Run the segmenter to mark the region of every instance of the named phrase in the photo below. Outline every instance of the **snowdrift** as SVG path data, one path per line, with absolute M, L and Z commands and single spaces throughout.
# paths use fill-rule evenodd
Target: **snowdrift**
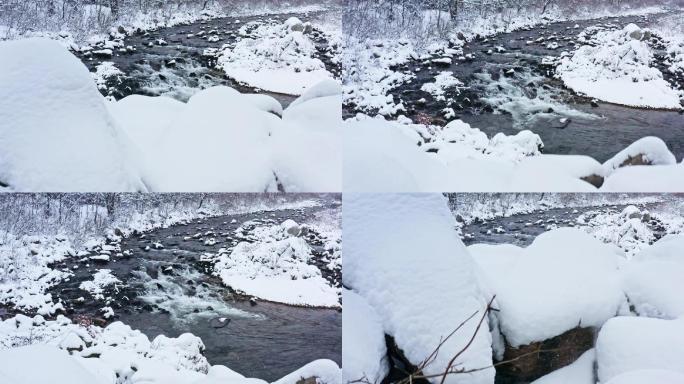
M 541 154 L 540 149 L 543 145 L 536 134 L 524 131 L 515 136 L 498 135 L 490 139 L 479 130 L 459 121 L 453 121 L 443 128 L 387 121 L 382 118 L 359 117 L 344 122 L 344 188 L 346 192 L 594 192 L 672 192 L 684 190 L 684 165 L 678 163 L 663 141 L 654 137 L 646 137 L 636 142 L 603 164 L 587 156 Z
M 344 243 L 343 276 L 344 284 L 358 293 L 377 314 L 384 333 L 391 335 L 413 365 L 420 365 L 448 335 L 455 331 L 462 321 L 466 324 L 442 345 L 434 360 L 423 369 L 424 374 L 438 374 L 447 369 L 450 359 L 463 349 L 470 339 L 474 338 L 473 343 L 455 361 L 454 367 L 466 369 L 486 368 L 492 365 L 492 341 L 486 317 L 479 332 L 475 330 L 487 306 L 488 294 L 480 287 L 475 265 L 453 228 L 456 224 L 442 195 L 378 195 L 350 194 L 345 197 L 343 210 Z M 474 373 L 449 375 L 445 383 L 493 384 L 495 369 L 489 368 Z M 376 343 L 378 326 L 371 316 L 362 328 L 371 332 L 364 356 L 377 356 L 383 349 Z M 379 376 L 383 371 L 382 362 L 380 367 L 354 364 L 348 369 L 360 369 L 358 372 L 344 372 L 347 377 Z M 363 309 L 363 304 L 352 305 L 352 309 Z
M 29 39 L 0 43 L 0 158 L 0 186 L 7 186 L 14 191 L 87 191 L 91 192 L 106 191 L 147 191 L 137 167 L 139 155 L 123 130 L 111 117 L 92 77 L 84 65 L 57 42 L 45 39 Z
M 336 192 L 341 190 L 340 108 L 341 86 L 331 79 L 311 88 L 287 111 L 274 99 L 264 95 L 245 95 L 226 87 L 211 88 L 194 95 L 186 104 L 162 97 L 131 96 L 119 101 L 105 101 L 85 66 L 58 43 L 44 38 L 0 43 L 0 96 L 3 100 L 0 113 L 0 186 L 13 191 L 149 191 L 253 192 L 276 191 Z

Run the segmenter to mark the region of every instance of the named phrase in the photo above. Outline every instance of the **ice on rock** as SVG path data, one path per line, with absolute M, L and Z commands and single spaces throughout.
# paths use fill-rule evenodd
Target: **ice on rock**
M 670 320 L 636 317 L 617 317 L 606 322 L 599 334 L 596 344 L 596 348 L 598 367 L 598 377 L 600 382 L 608 382 L 614 378 L 631 371 L 646 370 L 671 370 L 684 376 L 684 318 Z
M 90 191 L 142 191 L 147 190 L 137 170 L 138 155 L 127 136 L 111 118 L 89 71 L 79 60 L 57 42 L 48 39 L 33 38 L 24 40 L 0 42 L 0 98 L 3 102 L 0 107 L 0 182 L 17 191 Z
M 352 291 L 343 290 L 343 339 L 342 348 L 344 381 L 348 383 L 364 379 L 371 383 L 380 383 L 385 378 L 389 371 L 387 359 L 387 350 L 385 342 L 385 336 L 380 317 L 366 301 L 365 299 Z
M 599 327 L 607 320 L 614 317 L 625 300 L 617 270 L 625 259 L 619 249 L 606 244 L 579 230 L 568 228 L 562 228 L 543 233 L 526 249 L 513 248 L 509 245 L 495 246 L 480 246 L 472 248 L 473 256 L 483 267 L 487 280 L 492 283 L 499 310 L 497 314 L 502 332 L 511 346 L 516 347 L 552 338 L 577 327 Z M 479 256 L 485 256 L 481 262 Z
M 347 194 L 343 208 L 343 219 L 345 250 L 343 279 L 345 284 L 363 297 L 379 316 L 385 333 L 393 336 L 397 344 L 413 364 L 420 364 L 436 349 L 440 342 L 465 321 L 465 325 L 443 344 L 434 361 L 422 371 L 426 374 L 436 374 L 444 371 L 455 354 L 462 350 L 473 336 L 473 343 L 455 362 L 456 367 L 466 369 L 484 368 L 492 364 L 492 342 L 486 319 L 480 331 L 476 332 L 477 325 L 487 306 L 488 296 L 480 287 L 475 264 L 454 229 L 456 224 L 443 195 L 393 195 Z M 446 378 L 446 383 L 493 384 L 495 369 L 490 368 L 472 373 L 451 375 Z
M 623 280 L 624 290 L 635 310 L 639 315 L 672 319 L 684 316 L 684 299 L 680 296 L 684 289 L 684 242 L 684 235 L 668 235 L 640 252 L 623 269 Z

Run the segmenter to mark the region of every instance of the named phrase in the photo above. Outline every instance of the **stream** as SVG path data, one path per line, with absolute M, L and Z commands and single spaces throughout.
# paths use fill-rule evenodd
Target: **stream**
M 600 26 L 610 29 L 622 28 L 631 22 L 643 27 L 656 24 L 661 17 L 671 17 L 672 14 L 659 15 L 612 17 L 581 21 L 558 22 L 474 40 L 464 45 L 464 56 L 473 55 L 466 61 L 455 60 L 453 65 L 441 65 L 418 59 L 397 69 L 416 74 L 415 79 L 393 90 L 391 94 L 406 106 L 407 116 L 417 121 L 429 121 L 433 124 L 443 125 L 447 122 L 441 118 L 443 109 L 450 107 L 456 112 L 456 117 L 487 133 L 490 137 L 500 132 L 513 135 L 526 128 L 540 135 L 545 145 L 544 152 L 551 154 L 572 154 L 587 155 L 604 162 L 635 141 L 646 136 L 655 136 L 664 140 L 679 161 L 684 157 L 684 114 L 680 111 L 657 110 L 622 106 L 599 101 L 593 104 L 590 98 L 577 95 L 565 87 L 561 81 L 553 78 L 554 67 L 543 63 L 545 57 L 559 57 L 563 51 L 573 52 L 579 33 L 589 26 Z M 423 84 L 434 82 L 435 75 L 447 70 L 464 83 L 460 91 L 447 91 L 447 101 L 436 101 L 430 94 L 421 90 Z M 655 37 L 648 44 L 654 49 L 655 65 L 672 85 L 681 89 L 684 85 L 684 78 L 665 72 L 665 52 L 659 38 Z M 541 38 L 543 42 L 527 44 Z M 548 47 L 549 43 L 557 43 L 557 47 Z
M 240 37 L 238 30 L 248 24 L 267 24 L 273 22 L 281 23 L 291 17 L 297 17 L 305 22 L 330 17 L 329 11 L 318 12 L 278 14 L 238 17 L 224 17 L 144 31 L 134 32 L 123 39 L 124 49 L 115 49 L 113 56 L 82 53 L 76 54 L 93 73 L 102 62 L 113 62 L 114 66 L 123 72 L 124 76 L 111 76 L 106 79 L 106 88 L 100 90 L 105 95 L 119 99 L 134 94 L 153 96 L 167 96 L 185 102 L 194 94 L 203 89 L 221 85 L 232 87 L 243 93 L 260 93 L 269 95 L 275 98 L 286 108 L 297 96 L 265 91 L 240 83 L 229 77 L 220 69 L 216 67 L 217 53 L 224 45 L 232 47 Z M 314 25 L 308 36 L 314 41 L 317 52 L 316 57 L 322 61 L 329 72 L 338 78 L 341 70 L 340 65 L 334 63 L 328 53 L 329 44 L 324 33 Z
M 475 244 L 510 244 L 522 247 L 527 247 L 541 234 L 555 228 L 580 226 L 577 219 L 584 214 L 588 218 L 601 214 L 621 213 L 631 203 L 626 205 L 616 205 L 563 208 L 556 208 L 512 215 L 508 217 L 499 217 L 489 220 L 476 220 L 463 226 L 462 230 L 464 243 L 468 246 Z M 658 220 L 652 219 L 648 224 L 654 232 L 654 236 L 658 239 L 666 235 L 666 230 Z M 650 203 L 646 204 L 632 204 L 642 210 L 656 211 L 663 203 Z
M 331 359 L 341 365 L 341 310 L 335 309 L 298 307 L 258 300 L 251 302 L 250 297 L 237 294 L 211 274 L 213 265 L 207 255 L 217 253 L 220 248 L 232 249 L 240 241 L 252 242 L 250 238 L 234 231 L 248 220 L 259 225 L 279 224 L 288 219 L 305 224 L 323 211 L 340 209 L 338 202 L 328 200 L 324 206 L 311 208 L 280 210 L 206 218 L 130 236 L 119 243 L 123 257 L 112 257 L 110 261 L 70 260 L 53 267 L 70 269 L 75 275 L 50 290 L 64 302 L 68 316 L 74 318 L 85 316 L 96 319 L 101 325 L 110 321 L 121 321 L 135 329 L 139 329 L 151 339 L 161 334 L 172 337 L 189 332 L 201 338 L 206 346 L 205 355 L 212 365 L 224 365 L 246 376 L 274 381 L 316 359 Z M 106 305 L 104 300 L 98 300 L 78 286 L 84 281 L 92 280 L 93 273 L 102 268 L 108 269 L 122 282 L 105 290 L 105 296 L 113 298 L 109 304 L 114 310 L 116 317 L 105 322 L 99 310 Z M 319 267 L 324 277 L 337 287 L 341 282 L 341 271 L 324 270 L 326 252 L 323 248 L 320 234 L 310 229 L 304 237 L 313 250 L 315 258 L 313 264 Z M 156 247 L 154 243 L 161 243 L 163 248 Z

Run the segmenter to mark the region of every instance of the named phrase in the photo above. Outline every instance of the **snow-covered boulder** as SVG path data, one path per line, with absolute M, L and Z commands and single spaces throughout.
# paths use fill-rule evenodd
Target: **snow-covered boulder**
M 415 365 L 421 364 L 464 320 L 464 325 L 444 342 L 434 360 L 423 369 L 424 374 L 437 374 L 447 369 L 450 359 L 467 345 L 472 337 L 472 343 L 455 362 L 455 367 L 466 369 L 489 367 L 492 363 L 492 341 L 486 317 L 480 331 L 475 331 L 486 309 L 488 300 L 486 292 L 481 288 L 476 266 L 454 230 L 455 221 L 442 195 L 347 194 L 343 207 L 345 254 L 343 261 L 343 283 L 361 295 L 379 316 L 385 333 L 391 335 L 408 360 Z M 454 374 L 447 377 L 445 382 L 450 384 L 465 383 L 474 384 L 494 382 L 494 368 L 466 374 Z
M 336 192 L 342 190 L 342 136 L 341 87 L 336 81 L 328 80 L 314 86 L 308 90 L 285 110 L 280 128 L 273 131 L 272 136 L 274 156 L 274 170 L 280 182 L 288 192 Z
M 367 302 L 364 298 L 352 291 L 343 290 L 343 341 L 342 345 L 343 361 L 343 376 L 346 383 L 364 379 L 371 383 L 381 383 L 389 371 L 387 359 L 387 350 L 385 342 L 385 333 L 379 316 Z
M 636 317 L 618 317 L 610 320 L 604 325 L 599 334 L 596 344 L 599 382 L 606 382 L 627 372 L 647 369 L 670 370 L 684 375 L 684 318 L 673 320 L 666 320 Z
M 670 165 L 677 164 L 676 158 L 670 151 L 664 141 L 656 137 L 645 137 L 635 142 L 604 163 L 605 174 L 609 174 L 620 167 L 639 165 Z
M 7 185 L 13 191 L 89 191 L 146 191 L 137 169 L 139 156 L 126 135 L 109 115 L 105 102 L 86 67 L 65 48 L 53 40 L 35 39 L 0 42 L 0 151 L 0 185 Z
M 635 310 L 639 315 L 672 319 L 684 316 L 684 298 L 680 297 L 684 289 L 684 242 L 684 235 L 668 235 L 635 255 L 623 269 L 623 280 L 624 290 Z
M 195 94 L 168 128 L 160 143 L 164 151 L 150 167 L 152 169 L 149 181 L 155 191 L 252 192 L 274 190 L 276 186 L 274 177 L 269 139 L 269 135 L 279 121 L 278 117 L 261 110 L 235 90 L 227 87 L 213 87 Z
M 510 346 L 516 347 L 552 338 L 577 327 L 599 327 L 607 320 L 615 315 L 625 299 L 620 283 L 618 268 L 623 259 L 619 250 L 602 242 L 579 230 L 567 228 L 562 228 L 543 233 L 528 248 L 511 250 L 509 245 L 481 247 L 472 248 L 474 260 L 478 260 L 484 249 L 489 254 L 482 265 L 488 281 L 495 282 L 493 286 L 499 308 L 498 315 L 502 332 Z M 498 247 L 500 254 L 495 254 Z
M 342 384 L 342 371 L 340 368 L 333 360 L 321 359 L 312 362 L 272 383 L 274 384 L 297 384 L 311 382 L 312 378 L 316 383 L 337 384 Z
M 24 347 L 0 350 L 0 381 L 4 383 L 13 384 L 61 383 L 85 384 L 87 383 L 98 384 L 108 383 L 103 378 L 95 375 L 66 352 L 55 347 L 43 345 L 30 345 Z

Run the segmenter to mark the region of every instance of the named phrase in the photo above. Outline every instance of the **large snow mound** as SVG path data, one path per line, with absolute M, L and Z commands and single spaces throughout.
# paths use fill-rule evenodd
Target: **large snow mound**
M 0 43 L 0 167 L 0 185 L 7 185 L 14 191 L 86 191 L 90 192 L 107 191 L 146 191 L 136 168 L 138 157 L 125 134 L 109 115 L 103 98 L 98 91 L 90 73 L 80 61 L 57 42 L 51 40 L 34 38 Z
M 637 254 L 624 268 L 624 290 L 637 313 L 643 316 L 669 318 L 667 319 L 677 318 L 684 315 L 684 299 L 680 296 L 684 289 L 684 251 L 684 235 L 668 235 Z
M 668 370 L 684 374 L 684 318 L 673 320 L 633 317 L 618 317 L 610 320 L 604 325 L 599 334 L 596 344 L 598 367 L 598 374 L 600 382 L 606 382 L 622 374 L 632 371 L 651 369 Z
M 473 343 L 455 362 L 455 368 L 472 369 L 488 367 L 492 364 L 492 341 L 486 320 L 477 334 L 475 329 L 487 306 L 486 294 L 480 287 L 475 265 L 454 229 L 456 223 L 447 206 L 446 200 L 442 195 L 346 194 L 343 207 L 343 231 L 344 243 L 343 276 L 344 284 L 360 294 L 379 315 L 386 334 L 390 334 L 414 366 L 424 361 L 448 335 L 455 331 L 461 322 L 466 321 L 462 328 L 444 343 L 432 362 L 422 372 L 426 374 L 437 374 L 447 369 L 449 360 L 462 350 L 474 335 Z M 494 369 L 490 368 L 468 374 L 453 374 L 446 377 L 446 383 L 494 383 Z
M 185 104 L 162 97 L 130 96 L 110 105 L 109 109 L 117 120 L 129 131 L 137 146 L 145 153 L 143 171 L 152 190 L 166 192 L 253 192 L 276 191 L 279 187 L 288 192 L 336 192 L 341 190 L 341 153 L 340 132 L 341 116 L 339 88 L 333 89 L 326 83 L 306 92 L 302 101 L 284 110 L 277 101 L 267 96 L 242 94 L 229 87 L 213 87 L 197 93 Z M 319 97 L 322 87 L 328 91 Z
M 651 32 L 642 30 L 633 23 L 620 30 L 599 32 L 592 40 L 592 44 L 580 47 L 573 56 L 564 58 L 557 70 L 557 75 L 570 88 L 585 95 L 613 103 L 638 107 L 643 107 L 677 109 L 681 107 L 680 99 L 682 94 L 671 87 L 659 70 L 651 66 L 653 59 L 653 53 L 643 37 Z
M 352 291 L 346 290 L 343 293 L 343 342 L 342 346 L 343 356 L 343 374 L 345 382 L 351 382 L 364 379 L 371 383 L 381 383 L 389 371 L 386 355 L 387 351 L 381 319 L 365 299 Z
M 609 318 L 614 317 L 625 300 L 617 270 L 622 260 L 620 251 L 579 230 L 564 228 L 546 232 L 540 236 L 526 249 L 513 249 L 508 245 L 470 248 L 474 258 L 479 263 L 483 256 L 482 266 L 488 281 L 493 283 L 499 309 L 498 316 L 502 332 L 511 346 L 515 347 L 549 339 L 577 327 L 599 327 Z
M 218 66 L 224 70 L 227 75 L 239 81 L 265 90 L 294 95 L 300 95 L 308 88 L 326 79 L 331 79 L 332 75 L 327 71 L 323 62 L 315 57 L 316 49 L 315 42 L 304 32 L 309 28 L 297 19 L 289 19 L 281 24 L 248 24 L 242 27 L 240 32 L 244 37 L 237 42 L 234 47 L 227 47 L 221 54 L 218 60 Z M 247 31 L 252 26 L 252 31 Z

